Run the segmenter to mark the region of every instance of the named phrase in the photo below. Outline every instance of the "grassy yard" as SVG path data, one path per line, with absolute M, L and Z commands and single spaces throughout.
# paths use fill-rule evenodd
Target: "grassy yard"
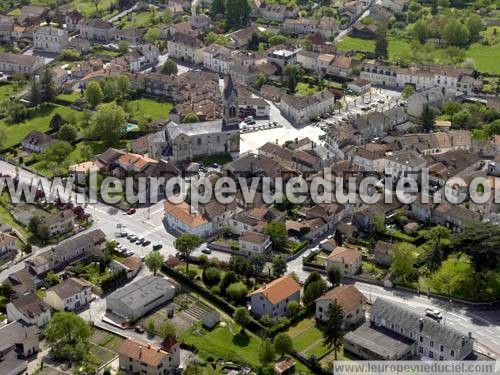
M 130 13 L 126 16 L 121 19 L 118 23 L 122 28 L 133 27 L 140 27 L 151 24 L 153 19 L 153 13 L 149 11 L 146 11 L 138 13 Z
M 0 128 L 5 128 L 5 139 L 2 145 L 3 149 L 9 148 L 16 144 L 21 142 L 21 140 L 33 130 L 37 130 L 43 132 L 47 131 L 49 128 L 51 118 L 55 113 L 59 113 L 63 117 L 73 113 L 79 116 L 81 113 L 67 107 L 56 105 L 49 105 L 31 114 L 31 117 L 22 122 L 17 124 L 7 124 L 4 120 L 0 120 Z
M 307 83 L 299 82 L 296 87 L 296 94 L 299 96 L 307 96 L 312 95 L 318 92 L 318 88 L 314 86 L 312 87 L 310 87 Z
M 88 17 L 92 15 L 96 10 L 95 4 L 90 0 L 72 0 L 72 4 L 75 8 L 86 16 Z M 98 9 L 101 10 L 109 10 L 113 2 L 113 0 L 100 0 L 98 4 Z
M 210 331 L 206 331 L 197 325 L 193 327 L 180 336 L 181 342 L 196 346 L 199 351 L 199 355 L 203 358 L 210 356 L 228 361 L 232 361 L 240 363 L 245 363 L 255 367 L 259 366 L 258 353 L 261 343 L 261 339 L 249 332 L 245 335 L 240 334 L 240 327 L 235 324 L 227 323 L 226 327 L 220 326 Z
M 71 93 L 67 94 L 62 93 L 57 96 L 57 99 L 63 100 L 68 102 L 73 103 L 78 99 L 81 98 L 81 93 L 78 91 L 72 91 Z
M 291 327 L 287 333 L 289 334 L 294 345 L 294 349 L 302 353 L 307 356 L 312 356 L 321 357 L 331 350 L 323 344 L 323 333 L 316 325 L 314 317 L 302 320 L 295 326 Z
M 374 52 L 375 46 L 375 40 L 371 40 L 351 37 L 352 36 L 347 36 L 337 43 L 337 48 L 342 51 L 349 51 L 354 50 L 360 52 Z M 405 56 L 404 57 L 411 55 L 411 48 L 410 44 L 406 41 L 401 39 L 396 39 L 389 37 L 388 40 L 388 46 L 389 58 L 392 60 Z
M 500 42 L 494 46 L 485 46 L 478 43 L 473 43 L 466 52 L 466 57 L 472 58 L 475 63 L 476 69 L 481 72 L 487 73 L 500 74 Z
M 215 163 L 222 165 L 232 161 L 230 154 L 217 154 L 209 156 L 205 157 L 199 158 L 194 158 L 194 161 L 199 162 L 206 166 L 209 166 Z
M 168 116 L 173 107 L 173 104 L 169 102 L 160 102 L 153 99 L 147 98 L 140 98 L 142 99 L 133 100 L 128 102 L 132 117 L 137 120 L 146 119 L 153 120 L 164 119 L 168 119 Z
M 100 273 L 99 269 L 99 265 L 94 263 L 90 263 L 92 264 L 89 264 L 83 268 L 86 276 L 86 279 L 91 283 L 95 285 L 100 285 L 101 281 L 109 277 L 114 273 L 108 268 L 102 273 Z
M 15 94 L 23 89 L 23 86 L 22 86 L 18 84 L 0 84 L 0 102 L 11 97 L 11 96 Z

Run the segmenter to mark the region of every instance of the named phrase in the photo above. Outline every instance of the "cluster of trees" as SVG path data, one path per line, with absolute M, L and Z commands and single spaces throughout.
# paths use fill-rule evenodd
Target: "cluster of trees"
M 169 58 L 164 62 L 164 63 L 161 68 L 160 72 L 163 74 L 169 75 L 173 75 L 177 74 L 178 70 L 177 64 L 176 63 L 173 59 Z
M 174 324 L 169 320 L 165 320 L 158 325 L 155 322 L 151 317 L 146 323 L 145 330 L 152 335 L 156 335 L 162 338 L 166 338 L 168 336 L 176 336 L 176 328 Z
M 224 17 L 225 23 L 227 29 L 237 29 L 245 26 L 249 23 L 251 9 L 248 0 L 214 0 L 211 5 L 210 10 L 210 14 L 213 20 L 214 19 L 222 15 Z
M 53 100 L 55 95 L 53 80 L 52 75 L 52 71 L 47 67 L 42 73 L 39 78 L 35 77 L 31 79 L 30 94 L 30 101 L 33 105 L 37 105 L 45 102 L 49 102 Z
M 85 91 L 85 97 L 88 105 L 92 108 L 96 108 L 99 104 L 112 102 L 113 100 L 121 101 L 129 96 L 131 91 L 131 84 L 129 78 L 121 75 L 117 78 L 107 78 L 103 80 L 93 81 L 89 83 Z
M 26 107 L 26 106 L 21 103 L 19 99 L 9 99 L 11 98 L 3 100 L 0 104 L 0 115 L 4 118 L 6 123 L 11 124 L 17 123 L 21 122 L 27 118 L 29 112 Z

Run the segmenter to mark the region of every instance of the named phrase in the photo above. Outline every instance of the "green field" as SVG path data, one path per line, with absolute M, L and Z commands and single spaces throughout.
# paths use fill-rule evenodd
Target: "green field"
M 342 51 L 349 51 L 354 50 L 360 52 L 369 52 L 373 53 L 375 49 L 375 41 L 366 39 L 356 38 L 350 36 L 346 36 L 341 40 L 337 43 L 337 48 Z M 388 46 L 389 58 L 393 60 L 402 57 L 408 57 L 411 53 L 411 46 L 407 41 L 399 39 L 394 39 L 389 36 L 388 41 L 389 45 Z
M 466 52 L 466 57 L 472 58 L 475 63 L 476 69 L 480 72 L 496 74 L 500 74 L 500 44 L 496 44 L 495 46 L 484 46 L 478 43 L 473 43 Z
M 295 350 L 307 356 L 312 356 L 321 357 L 331 350 L 323 344 L 323 332 L 316 326 L 314 318 L 310 318 L 308 319 L 304 319 L 295 326 L 290 328 L 288 332 L 287 332 L 290 336 L 294 345 Z
M 130 13 L 122 18 L 117 22 L 122 28 L 135 27 L 140 27 L 148 25 L 152 23 L 153 17 L 153 13 L 149 11 L 137 13 Z
M 92 15 L 96 10 L 95 4 L 92 1 L 88 0 L 73 0 L 72 5 L 79 11 L 84 14 L 88 17 Z M 98 4 L 98 9 L 101 10 L 109 10 L 113 2 L 113 0 L 100 0 Z
M 7 124 L 4 120 L 0 120 L 0 128 L 5 128 L 5 139 L 2 145 L 3 150 L 21 142 L 21 140 L 33 130 L 38 130 L 45 133 L 49 128 L 50 120 L 55 113 L 59 113 L 63 117 L 64 117 L 71 113 L 79 114 L 80 113 L 68 107 L 50 104 L 43 108 L 32 114 L 32 116 L 23 122 L 16 124 Z
M 19 85 L 15 84 L 1 84 L 0 87 L 0 102 L 3 100 L 10 98 L 11 96 L 22 90 L 23 87 Z
M 259 367 L 258 352 L 261 342 L 260 338 L 247 331 L 246 335 L 239 334 L 240 328 L 238 325 L 229 323 L 224 327 L 220 326 L 210 331 L 203 330 L 196 325 L 180 336 L 180 341 L 189 345 L 193 345 L 197 347 L 199 351 L 199 355 L 205 358 L 209 356 L 239 363 L 246 363 L 254 367 Z
M 67 102 L 74 103 L 77 99 L 81 98 L 81 93 L 78 91 L 72 91 L 71 93 L 67 94 L 63 93 L 59 94 L 56 98 Z
M 168 119 L 168 116 L 173 107 L 173 104 L 168 102 L 159 102 L 153 99 L 147 98 L 140 98 L 142 99 L 132 100 L 128 102 L 132 117 L 138 120 L 145 119 L 155 120 L 162 119 Z
M 318 92 L 318 91 L 317 87 L 309 87 L 309 85 L 307 83 L 299 82 L 296 87 L 296 94 L 299 96 L 307 96 L 312 95 Z

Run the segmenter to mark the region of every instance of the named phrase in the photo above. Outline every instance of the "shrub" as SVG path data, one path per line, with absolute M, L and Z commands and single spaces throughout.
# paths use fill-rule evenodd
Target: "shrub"
M 233 283 L 227 288 L 226 292 L 230 299 L 234 302 L 240 302 L 245 295 L 246 295 L 248 291 L 246 285 L 242 282 L 235 282 L 237 283 Z
M 208 286 L 213 286 L 219 283 L 220 281 L 220 272 L 217 268 L 213 267 L 209 267 L 204 270 L 203 275 L 203 279 L 204 283 Z
M 220 295 L 220 290 L 221 292 L 219 285 L 215 285 L 210 288 L 211 293 L 215 294 L 216 295 Z

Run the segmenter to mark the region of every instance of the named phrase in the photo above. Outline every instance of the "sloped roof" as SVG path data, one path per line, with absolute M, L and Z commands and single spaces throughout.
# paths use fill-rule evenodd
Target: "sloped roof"
M 352 310 L 361 304 L 364 304 L 366 301 L 366 297 L 353 285 L 343 285 L 332 289 L 325 293 L 323 295 L 316 299 L 316 301 L 328 300 L 333 302 L 334 301 L 339 304 L 342 308 L 344 312 L 348 312 Z
M 261 294 L 267 298 L 270 303 L 274 305 L 296 293 L 300 291 L 301 287 L 292 277 L 288 276 L 283 276 L 283 277 L 276 279 L 251 293 L 251 295 Z

